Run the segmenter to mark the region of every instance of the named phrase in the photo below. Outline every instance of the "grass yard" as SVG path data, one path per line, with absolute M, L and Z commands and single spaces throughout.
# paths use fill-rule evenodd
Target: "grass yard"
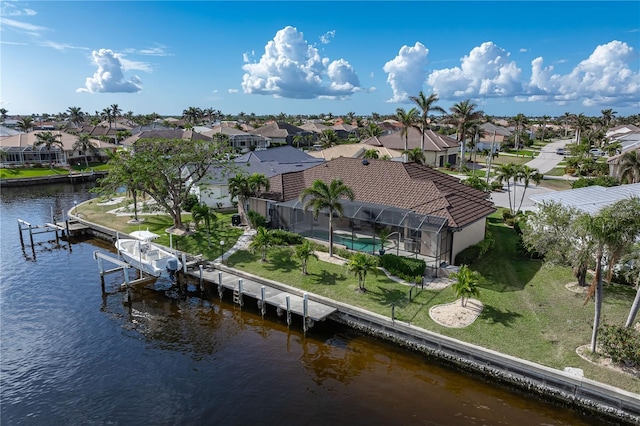
M 561 179 L 563 180 L 549 179 L 543 179 L 538 186 L 559 191 L 566 190 L 571 188 L 572 181 Z
M 63 175 L 68 176 L 70 171 L 69 168 L 65 168 L 57 167 L 51 168 L 46 164 L 41 167 L 27 167 L 5 168 L 0 168 L 0 179 L 15 179 L 32 178 L 50 176 Z M 79 172 L 100 171 L 104 171 L 110 169 L 105 163 L 89 163 L 88 169 L 83 161 L 79 165 L 74 165 L 70 167 L 73 171 Z

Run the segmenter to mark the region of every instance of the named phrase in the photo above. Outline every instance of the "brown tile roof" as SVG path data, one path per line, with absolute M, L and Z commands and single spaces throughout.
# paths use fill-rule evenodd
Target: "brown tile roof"
M 288 173 L 271 178 L 271 191 L 281 193 L 280 200 L 287 201 L 297 198 L 304 188 L 309 187 L 317 178 L 328 183 L 335 178 L 341 178 L 346 185 L 352 188 L 358 201 L 397 207 L 411 210 L 417 213 L 432 215 L 448 219 L 450 227 L 464 227 L 494 212 L 493 203 L 485 198 L 484 193 L 462 184 L 458 179 L 430 168 L 413 163 L 407 163 L 379 160 L 368 160 L 368 164 L 364 164 L 363 160 L 342 157 L 303 171 Z
M 445 135 L 441 135 L 431 130 L 425 131 L 425 142 L 424 151 L 433 151 L 437 152 L 446 151 L 450 148 L 459 147 L 459 143 L 454 139 Z M 363 143 L 376 146 L 383 146 L 389 149 L 404 150 L 405 142 L 405 136 L 398 131 L 393 133 L 367 139 Z M 419 148 L 421 145 L 421 132 L 414 128 L 408 128 L 408 141 L 407 145 L 409 149 Z

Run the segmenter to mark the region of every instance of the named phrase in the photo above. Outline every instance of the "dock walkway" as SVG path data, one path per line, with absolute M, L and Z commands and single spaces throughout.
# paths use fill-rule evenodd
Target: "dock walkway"
M 260 282 L 256 279 L 253 279 L 230 272 L 226 267 L 223 271 L 220 264 L 208 262 L 202 266 L 202 279 L 209 282 L 219 285 L 220 277 L 222 277 L 222 287 L 235 292 L 240 291 L 240 282 L 242 279 L 242 290 L 241 295 L 245 295 L 253 298 L 259 301 L 263 301 L 262 288 L 266 288 L 264 298 L 265 303 L 272 305 L 285 312 L 287 311 L 287 296 L 289 299 L 289 311 L 304 317 L 304 303 L 305 297 L 288 292 L 277 288 L 266 282 Z M 306 299 L 307 307 L 306 317 L 316 321 L 322 321 L 338 309 L 312 300 Z M 200 269 L 196 270 L 191 270 L 187 273 L 193 277 L 200 278 Z

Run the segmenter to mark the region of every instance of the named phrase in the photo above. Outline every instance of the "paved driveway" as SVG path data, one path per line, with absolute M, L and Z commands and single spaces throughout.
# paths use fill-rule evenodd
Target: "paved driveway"
M 521 211 L 535 210 L 535 204 L 529 198 L 530 196 L 540 194 L 545 194 L 550 192 L 554 192 L 554 190 L 535 185 L 536 184 L 530 184 L 525 193 L 525 197 L 522 203 Z M 506 184 L 503 192 L 491 192 L 490 199 L 497 207 L 502 207 L 509 208 L 509 194 L 506 190 Z M 513 210 L 516 210 L 521 201 L 524 187 L 524 185 L 520 183 L 515 185 L 516 204 Z M 513 203 L 514 183 L 510 184 L 511 194 L 512 205 Z
M 527 166 L 538 169 L 542 174 L 547 173 L 557 166 L 559 162 L 563 160 L 563 156 L 556 154 L 557 148 L 564 148 L 569 143 L 573 142 L 572 138 L 549 143 L 541 149 L 541 151 L 537 157 L 526 164 Z

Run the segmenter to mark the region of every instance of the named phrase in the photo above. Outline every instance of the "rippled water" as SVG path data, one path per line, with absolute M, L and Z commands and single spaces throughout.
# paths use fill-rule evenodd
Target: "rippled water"
M 36 235 L 35 260 L 31 248 L 21 251 L 17 222 L 18 217 L 36 225 L 50 221 L 52 207 L 58 218 L 77 201 L 90 198 L 84 186 L 50 185 L 36 188 L 2 189 L 1 213 L 0 338 L 1 366 L 1 424 L 67 425 L 88 424 L 166 424 L 185 425 L 314 424 L 541 425 L 575 425 L 602 424 L 594 419 L 441 367 L 420 355 L 401 350 L 332 323 L 317 324 L 304 336 L 299 322 L 289 327 L 271 311 L 264 319 L 252 307 L 239 308 L 225 300 L 192 298 L 173 299 L 143 286 L 135 288 L 131 307 L 124 306 L 118 287 L 123 277 L 116 274 L 106 277 L 107 294 L 103 296 L 93 250 L 111 251 L 110 245 L 95 239 L 56 248 L 51 235 Z

